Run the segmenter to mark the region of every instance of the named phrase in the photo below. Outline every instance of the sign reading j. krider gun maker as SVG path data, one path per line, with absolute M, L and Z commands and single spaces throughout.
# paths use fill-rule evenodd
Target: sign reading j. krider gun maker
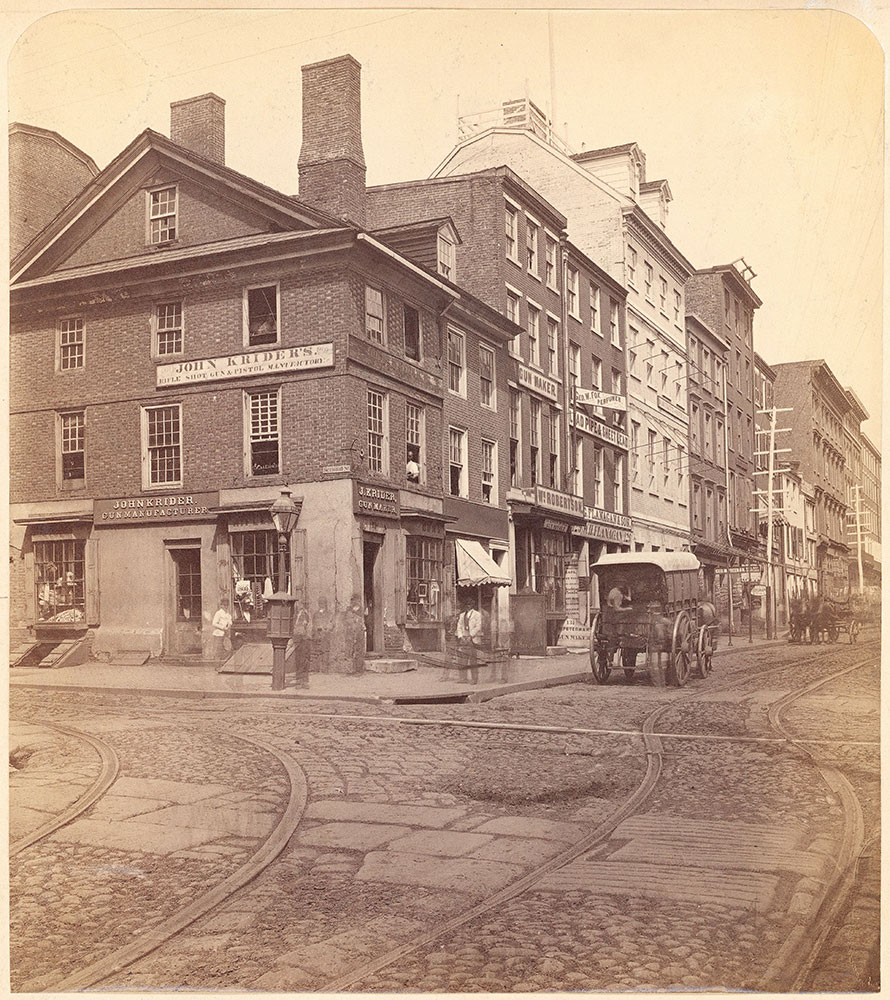
M 240 377 L 329 367 L 333 367 L 333 343 L 318 344 L 251 352 L 239 353 L 223 357 L 200 359 L 163 364 L 157 367 L 157 388 L 190 383 L 221 380 Z

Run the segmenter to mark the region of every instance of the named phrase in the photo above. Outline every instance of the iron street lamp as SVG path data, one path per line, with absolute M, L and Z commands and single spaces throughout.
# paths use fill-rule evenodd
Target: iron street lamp
M 294 597 L 286 592 L 286 568 L 285 564 L 290 536 L 299 518 L 300 508 L 292 499 L 290 491 L 282 489 L 280 496 L 271 504 L 270 511 L 278 538 L 278 558 L 277 591 L 269 600 L 270 608 L 268 636 L 273 648 L 272 691 L 284 690 L 285 685 L 285 651 L 291 636 Z

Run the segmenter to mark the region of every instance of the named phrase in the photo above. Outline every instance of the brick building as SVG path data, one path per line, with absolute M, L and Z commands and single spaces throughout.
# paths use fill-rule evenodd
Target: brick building
M 588 566 L 607 546 L 612 552 L 630 546 L 630 521 L 627 515 L 627 433 L 623 411 L 573 406 L 575 390 L 595 388 L 617 395 L 620 406 L 626 392 L 624 358 L 624 289 L 566 238 L 566 219 L 508 167 L 498 166 L 473 173 L 369 188 L 367 195 L 368 224 L 383 236 L 412 219 L 449 220 L 454 232 L 439 239 L 454 280 L 497 308 L 523 328 L 522 334 L 492 360 L 507 378 L 507 478 L 509 570 L 514 582 L 511 604 L 514 647 L 530 651 L 578 639 L 577 629 L 588 619 Z M 458 518 L 448 531 L 476 536 L 468 512 L 445 505 Z
M 497 115 L 467 116 L 460 121 L 462 139 L 434 171 L 435 179 L 508 164 L 569 219 L 572 241 L 627 291 L 626 343 L 630 477 L 629 512 L 633 521 L 634 546 L 638 550 L 683 550 L 689 547 L 688 425 L 686 404 L 685 283 L 694 268 L 671 241 L 666 230 L 670 190 L 666 180 L 647 180 L 645 155 L 636 143 L 574 153 L 555 135 L 542 113 L 529 100 L 507 101 Z
M 881 455 L 879 450 L 864 432 L 861 436 L 861 477 L 862 489 L 860 505 L 860 517 L 862 522 L 863 571 L 866 587 L 879 588 L 881 583 Z
M 98 656 L 130 651 L 188 659 L 208 650 L 209 620 L 222 597 L 231 600 L 240 642 L 264 645 L 267 598 L 276 578 L 275 537 L 268 506 L 284 487 L 291 490 L 301 511 L 286 560 L 290 589 L 315 615 L 314 669 L 359 670 L 365 655 L 441 646 L 447 612 L 447 569 L 444 545 L 447 419 L 444 411 L 446 330 L 456 325 L 474 343 L 506 344 L 519 332 L 506 318 L 361 229 L 363 174 L 360 128 L 347 135 L 314 128 L 314 116 L 340 102 L 359 121 L 359 65 L 347 57 L 304 68 L 304 150 L 301 156 L 300 199 L 281 194 L 224 166 L 223 101 L 211 94 L 171 106 L 171 140 L 147 129 L 99 173 L 13 261 L 11 343 L 11 500 L 15 534 L 13 636 L 53 642 L 88 635 Z M 494 483 L 483 484 L 484 466 L 469 464 L 463 482 L 504 516 L 505 464 L 498 458 Z M 465 413 L 465 423 L 485 430 L 484 416 Z

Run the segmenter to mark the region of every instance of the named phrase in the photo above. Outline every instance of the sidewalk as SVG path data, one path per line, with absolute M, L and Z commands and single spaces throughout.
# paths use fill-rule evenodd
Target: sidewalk
M 151 662 L 140 666 L 93 662 L 57 669 L 18 667 L 10 671 L 10 687 L 32 687 L 103 692 L 107 691 L 200 698 L 262 697 L 280 699 L 337 700 L 359 702 L 448 701 L 458 700 L 483 701 L 514 692 L 576 683 L 590 679 L 589 659 L 586 650 L 547 657 L 515 657 L 510 660 L 506 680 L 473 684 L 441 679 L 440 671 L 425 667 L 399 674 L 380 674 L 369 672 L 357 675 L 311 674 L 308 687 L 297 688 L 291 675 L 287 676 L 284 691 L 272 692 L 270 674 L 218 674 L 213 666 L 191 665 L 185 666 Z M 727 637 L 721 635 L 716 657 L 785 641 L 756 638 L 749 645 L 747 637 L 733 636 L 733 647 L 727 647 Z

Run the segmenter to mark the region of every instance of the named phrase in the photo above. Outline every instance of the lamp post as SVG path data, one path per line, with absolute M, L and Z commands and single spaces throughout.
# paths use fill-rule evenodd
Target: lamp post
M 289 538 L 298 520 L 300 509 L 293 501 L 290 491 L 282 489 L 280 496 L 271 504 L 270 511 L 278 537 L 278 559 L 277 592 L 269 599 L 270 607 L 268 634 L 273 650 L 272 690 L 283 690 L 285 686 L 285 650 L 291 637 L 293 605 L 295 598 L 286 592 L 286 568 L 285 563 Z

